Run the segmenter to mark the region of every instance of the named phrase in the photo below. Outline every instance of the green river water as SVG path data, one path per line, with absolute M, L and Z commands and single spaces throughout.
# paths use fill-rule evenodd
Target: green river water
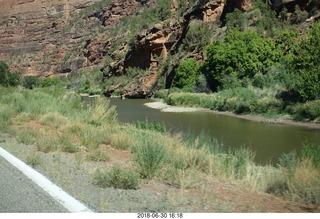
M 271 162 L 274 165 L 282 154 L 295 150 L 299 153 L 303 143 L 307 141 L 311 143 L 320 144 L 320 130 L 316 130 L 300 127 L 276 124 L 269 124 L 241 119 L 224 115 L 220 115 L 208 112 L 161 112 L 161 110 L 149 108 L 143 104 L 150 102 L 154 100 L 136 99 L 128 99 L 124 100 L 111 98 L 111 104 L 117 106 L 118 117 L 121 122 L 131 123 L 139 120 L 146 121 L 152 121 L 163 122 L 168 130 L 175 132 L 190 132 L 197 135 L 202 131 L 211 136 L 217 139 L 227 147 L 237 148 L 243 146 L 247 147 L 256 153 L 256 162 L 263 164 Z

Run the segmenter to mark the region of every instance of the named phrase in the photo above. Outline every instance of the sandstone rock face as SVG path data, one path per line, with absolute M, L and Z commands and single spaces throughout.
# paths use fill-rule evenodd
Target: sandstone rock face
M 76 13 L 100 0 L 52 0 L 48 1 L 38 0 L 0 0 L 0 17 L 1 23 L 0 36 L 0 59 L 6 60 L 13 69 L 27 75 L 41 75 L 62 74 L 75 72 L 83 66 L 84 61 L 77 59 L 77 52 L 75 52 L 84 36 L 83 32 L 68 30 L 67 24 L 70 18 L 70 12 Z M 69 71 L 65 67 L 66 65 L 72 66 Z M 73 60 L 68 59 L 73 56 Z
M 206 22 L 214 22 L 219 21 L 225 6 L 225 1 L 223 0 L 214 0 L 216 1 L 211 1 L 206 4 L 203 9 L 203 21 Z
M 137 40 L 132 50 L 128 52 L 127 57 L 121 64 L 123 68 L 136 67 L 147 70 L 147 74 L 143 77 L 139 78 L 125 86 L 122 91 L 122 96 L 126 98 L 126 97 L 130 97 L 139 98 L 149 96 L 159 77 L 158 69 L 160 62 L 165 62 L 168 56 L 168 53 L 175 45 L 180 39 L 182 35 L 183 27 L 178 21 L 171 20 L 166 22 L 168 24 L 160 23 L 156 24 L 155 26 L 148 31 L 137 36 Z

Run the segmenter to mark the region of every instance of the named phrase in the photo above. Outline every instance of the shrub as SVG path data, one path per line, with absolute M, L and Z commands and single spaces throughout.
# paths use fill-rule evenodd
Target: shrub
M 61 82 L 60 78 L 58 77 L 48 77 L 50 78 L 46 78 L 39 81 L 41 82 L 39 82 L 41 87 L 47 87 L 59 85 Z
M 320 145 L 312 144 L 306 142 L 306 143 L 303 144 L 302 153 L 303 160 L 304 159 L 310 159 L 315 167 L 320 167 Z
M 20 76 L 18 74 L 10 72 L 9 67 L 7 64 L 2 61 L 0 61 L 0 85 L 5 86 L 17 86 L 19 84 L 20 80 Z
M 132 140 L 131 137 L 126 134 L 122 133 L 123 134 L 112 134 L 110 138 L 110 143 L 112 146 L 112 147 L 123 150 L 127 150 L 131 145 L 132 144 Z
M 103 97 L 98 97 L 96 101 L 95 102 L 94 106 L 88 109 L 88 113 L 86 118 L 85 119 L 86 122 L 93 125 L 100 126 L 100 125 L 108 123 L 117 121 L 117 114 L 116 107 L 114 106 L 110 106 L 110 101 Z
M 275 43 L 271 38 L 263 38 L 257 32 L 249 31 L 241 32 L 237 30 L 233 30 L 226 36 L 223 42 L 217 41 L 209 45 L 206 49 L 207 59 L 201 68 L 210 83 L 209 85 L 211 89 L 215 91 L 219 85 L 222 85 L 222 80 L 231 75 L 235 75 L 238 79 L 251 78 L 257 73 L 265 74 L 267 72 L 267 68 L 278 62 L 283 55 L 282 48 Z
M 71 153 L 75 153 L 79 151 L 79 146 L 73 143 L 69 135 L 64 134 L 58 137 L 58 143 L 57 141 L 58 146 L 57 147 L 63 152 Z
M 292 58 L 289 62 L 289 67 L 291 71 L 295 73 L 294 78 L 295 81 L 294 86 L 294 90 L 298 92 L 301 97 L 303 101 L 314 100 L 320 97 L 320 53 L 318 48 L 320 47 L 320 22 L 318 22 L 313 25 L 306 38 L 301 40 L 301 42 L 295 46 L 292 52 L 293 54 Z
M 207 33 L 211 30 L 209 30 L 209 25 L 205 24 L 201 21 L 194 21 L 189 24 L 189 27 L 185 37 L 183 40 L 182 45 L 183 50 L 190 52 L 198 52 L 202 51 L 204 47 L 208 45 L 210 41 L 210 34 Z
M 316 101 L 312 101 L 302 104 L 297 104 L 293 110 L 296 118 L 302 118 L 314 120 L 320 117 L 320 100 L 314 100 Z
M 172 86 L 183 89 L 186 91 L 194 91 L 198 74 L 198 70 L 199 68 L 197 64 L 195 59 L 191 58 L 189 58 L 187 59 L 182 61 L 179 66 L 176 70 L 175 72 L 175 76 L 173 81 Z
M 0 104 L 0 123 L 6 123 L 10 122 L 12 117 L 13 117 L 14 113 L 13 109 L 8 105 L 4 105 Z
M 306 159 L 301 161 L 300 165 L 297 167 L 293 177 L 286 179 L 289 186 L 289 192 L 290 190 L 289 196 L 292 200 L 302 202 L 309 205 L 314 205 L 319 206 L 320 202 L 320 173 L 319 168 L 315 168 L 312 163 L 309 159 Z
M 154 138 L 150 137 L 143 136 L 140 139 L 133 148 L 133 153 L 134 161 L 137 167 L 139 172 L 143 178 L 153 178 L 159 172 L 163 165 L 166 159 L 167 154 L 166 151 L 164 144 L 163 145 L 161 141 L 154 141 Z
M 133 172 L 129 170 L 124 170 L 117 166 L 115 166 L 109 171 L 105 171 L 97 170 L 94 175 L 93 177 L 96 185 L 97 185 L 104 188 L 111 187 L 115 188 L 116 189 L 136 189 L 138 184 L 138 175 Z
M 39 81 L 38 77 L 34 76 L 25 76 L 23 79 L 22 84 L 25 88 L 30 89 L 32 89 L 39 85 Z

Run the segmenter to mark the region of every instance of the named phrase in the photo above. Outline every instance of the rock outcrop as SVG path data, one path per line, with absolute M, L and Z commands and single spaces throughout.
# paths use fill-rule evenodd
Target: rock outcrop
M 78 69 L 83 67 L 85 63 L 84 59 L 77 54 L 82 41 L 86 35 L 85 31 L 79 31 L 70 28 L 70 22 L 75 20 L 72 16 L 89 7 L 99 0 L 53 0 L 49 1 L 33 0 L 0 0 L 0 17 L 1 23 L 0 36 L 0 58 L 7 61 L 13 70 L 20 72 L 24 75 L 42 75 L 46 76 L 54 74 L 76 73 Z
M 115 82 L 106 89 L 106 96 L 115 91 L 120 91 L 123 97 L 134 97 L 139 98 L 151 96 L 154 89 L 157 85 L 160 77 L 168 78 L 177 63 L 168 62 L 168 58 L 177 60 L 184 57 L 177 56 L 180 47 L 193 21 L 201 22 L 206 25 L 211 26 L 220 22 L 224 15 L 237 9 L 246 12 L 251 6 L 254 0 L 220 0 L 200 1 L 201 3 L 194 6 L 187 6 L 184 12 L 181 12 L 181 1 L 171 0 L 170 10 L 174 13 L 181 13 L 174 17 L 145 28 L 135 36 L 130 38 L 130 43 L 125 37 L 130 34 L 130 30 L 124 30 L 119 34 L 114 34 L 117 25 L 122 19 L 134 13 L 138 15 L 144 7 L 151 8 L 156 0 L 115 0 L 111 1 L 93 0 L 52 0 L 48 1 L 38 0 L 0 0 L 0 60 L 5 60 L 11 67 L 13 71 L 20 72 L 24 75 L 32 75 L 43 76 L 76 74 L 79 70 L 97 65 L 107 80 L 113 76 L 121 76 L 126 75 L 128 69 L 136 68 L 143 69 L 144 73 L 134 77 L 125 83 Z M 319 17 L 320 0 L 269 0 L 271 5 L 279 11 L 284 6 L 292 11 L 297 11 L 309 21 Z M 197 56 L 200 60 L 202 55 L 192 53 L 192 57 Z

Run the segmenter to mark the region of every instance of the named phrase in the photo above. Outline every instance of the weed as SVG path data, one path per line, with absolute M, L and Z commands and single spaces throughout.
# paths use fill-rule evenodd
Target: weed
M 138 169 L 138 170 L 142 177 L 147 178 L 152 178 L 157 175 L 157 174 L 162 167 L 164 163 L 167 158 L 167 154 L 164 143 L 158 140 L 156 142 L 152 136 L 144 136 L 142 137 L 141 137 L 140 141 L 135 144 L 137 145 L 134 145 L 133 150 L 134 161 Z
M 127 150 L 131 145 L 132 144 L 132 140 L 131 140 L 130 136 L 129 136 L 124 133 L 120 134 L 122 135 L 118 134 L 112 134 L 110 139 L 110 143 L 112 146 L 112 147 L 123 150 Z
M 56 112 L 50 112 L 50 113 L 43 115 L 39 120 L 41 124 L 50 127 L 55 128 L 59 128 L 64 125 L 68 123 L 69 121 L 67 117 L 63 116 L 60 114 Z
M 110 106 L 110 101 L 105 98 L 101 97 L 98 97 L 94 105 L 88 109 L 89 114 L 88 112 L 86 119 L 85 120 L 88 124 L 97 125 L 99 125 L 98 126 L 108 122 L 116 122 L 117 120 L 117 114 L 115 106 Z
M 11 119 L 14 113 L 13 109 L 8 105 L 5 104 L 5 105 L 0 104 L 0 124 L 5 125 L 7 125 L 11 123 Z
M 313 144 L 306 142 L 304 144 L 303 142 L 302 153 L 302 158 L 305 159 L 310 159 L 315 167 L 320 167 L 320 145 Z
M 138 128 L 142 129 L 155 131 L 159 132 L 164 133 L 166 132 L 166 128 L 164 124 L 165 123 L 162 123 L 154 121 L 151 122 L 145 121 L 146 122 L 142 121 L 136 121 L 135 124 L 136 128 Z
M 38 138 L 40 134 L 38 131 L 33 128 L 29 128 L 31 127 L 27 128 L 22 128 L 16 131 L 16 137 L 18 142 L 28 145 L 32 145 L 36 143 Z
M 42 136 L 39 137 L 36 142 L 37 150 L 42 152 L 46 153 L 57 150 L 58 149 L 59 139 L 56 137 L 50 137 L 42 135 Z
M 106 171 L 98 170 L 95 173 L 93 177 L 96 184 L 97 185 L 104 188 L 111 187 L 118 189 L 136 189 L 138 184 L 138 175 L 135 173 L 129 170 L 124 170 L 117 166 L 114 166 L 110 171 Z
M 58 137 L 58 147 L 61 151 L 69 153 L 74 153 L 79 151 L 79 146 L 75 144 L 71 141 L 70 136 L 64 134 Z
M 91 151 L 90 152 L 87 156 L 88 159 L 92 161 L 103 162 L 109 161 L 110 159 L 110 158 L 109 154 L 107 150 L 97 149 L 95 149 Z
M 39 154 L 35 153 L 34 153 L 30 155 L 26 158 L 26 160 L 27 164 L 33 167 L 35 167 L 39 165 L 40 163 L 41 165 L 41 158 Z

